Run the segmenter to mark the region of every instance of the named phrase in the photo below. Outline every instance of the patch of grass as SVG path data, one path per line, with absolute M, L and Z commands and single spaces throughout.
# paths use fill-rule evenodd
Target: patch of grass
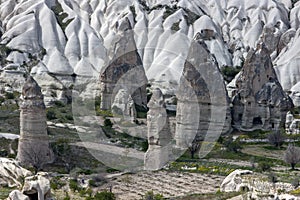
M 150 200 L 148 199 L 155 200 L 163 200 L 164 198 L 162 194 L 154 194 L 154 192 L 153 191 L 149 191 L 144 195 L 143 200 Z
M 102 129 L 107 137 L 111 139 L 109 140 L 113 143 L 117 143 L 118 141 L 118 145 L 120 145 L 126 148 L 133 148 L 146 152 L 148 148 L 148 140 L 142 138 L 134 137 L 126 133 L 122 132 L 118 132 L 116 131 L 112 128 L 107 126 L 103 126 Z
M 67 129 L 67 128 L 48 127 L 47 130 L 50 140 L 50 141 L 55 142 L 59 142 L 64 140 L 69 142 L 68 143 L 74 142 L 81 141 L 78 134 L 76 130 Z
M 60 189 L 66 185 L 67 184 L 63 181 L 62 181 L 60 177 L 53 177 L 50 181 L 50 185 L 51 189 L 58 190 L 56 189 Z
M 96 200 L 114 200 L 116 199 L 115 195 L 111 192 L 107 191 L 103 191 L 101 192 L 97 192 L 93 198 L 90 198 L 90 200 L 93 200 L 91 199 Z
M 76 192 L 78 192 L 82 189 L 79 185 L 77 181 L 77 179 L 70 179 L 69 182 L 69 188 L 74 192 L 78 191 Z
M 215 145 L 214 149 L 204 158 L 210 159 L 208 158 L 222 159 L 226 159 L 242 161 L 250 161 L 252 160 L 257 163 L 260 162 L 265 161 L 269 163 L 272 163 L 272 165 L 277 165 L 286 166 L 286 163 L 283 161 L 279 159 L 271 158 L 269 158 L 265 156 L 253 155 L 241 152 L 237 152 L 237 153 L 224 150 L 220 149 L 223 147 L 220 145 Z M 246 148 L 246 146 L 242 147 L 245 148 Z
M 20 111 L 18 105 L 15 103 L 5 103 L 5 104 L 0 106 L 0 131 L 3 132 L 18 134 L 20 133 Z
M 266 139 L 268 134 L 270 133 L 270 131 L 258 130 L 254 130 L 256 131 L 247 132 L 246 131 L 243 135 L 248 138 L 251 139 Z
M 113 117 L 113 114 L 111 110 L 101 110 L 100 108 L 96 108 L 96 115 L 98 116 L 109 117 Z
M 299 188 L 297 189 L 296 189 L 290 192 L 290 194 L 298 196 L 300 196 L 300 188 Z
M 1 187 L 0 188 L 0 199 L 5 199 L 10 195 L 8 194 L 16 188 Z
M 55 123 L 73 123 L 73 117 L 71 104 L 65 104 L 60 101 L 55 101 L 53 104 L 53 106 L 46 109 L 46 112 L 47 120 L 49 120 Z

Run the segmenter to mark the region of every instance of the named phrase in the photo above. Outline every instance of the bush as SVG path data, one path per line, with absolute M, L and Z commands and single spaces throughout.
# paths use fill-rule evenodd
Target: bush
M 241 151 L 242 147 L 239 141 L 237 140 L 233 141 L 233 140 L 234 139 L 231 138 L 227 139 L 224 143 L 225 148 L 226 146 L 227 151 L 228 151 L 232 152 L 237 153 Z
M 240 72 L 241 68 L 237 68 L 230 66 L 226 66 L 221 69 L 221 73 L 222 73 L 226 81 L 230 82 L 236 75 L 237 74 Z
M 104 121 L 104 125 L 105 127 L 109 127 L 112 128 L 113 124 L 110 119 L 105 119 Z
M 53 110 L 47 110 L 46 112 L 46 116 L 48 120 L 52 120 L 57 119 L 56 114 Z
M 80 191 L 81 189 L 81 188 L 78 184 L 76 179 L 70 179 L 69 182 L 69 187 L 72 191 L 76 192 L 74 191 Z
M 300 188 L 296 189 L 290 192 L 292 195 L 300 195 Z
M 287 149 L 284 156 L 284 161 L 289 164 L 291 165 L 291 169 L 294 170 L 296 165 L 296 164 L 300 162 L 300 148 L 290 144 Z
M 90 180 L 89 181 L 89 186 L 92 187 L 98 187 L 103 184 L 107 183 L 107 181 L 103 176 L 99 175 L 96 176 L 95 176 Z
M 114 200 L 116 199 L 115 195 L 111 192 L 107 191 L 103 191 L 101 192 L 97 192 L 94 197 L 95 200 Z
M 66 195 L 63 200 L 70 200 L 71 199 L 68 193 L 66 193 Z
M 144 200 L 163 200 L 163 198 L 164 200 L 163 195 L 159 194 L 154 194 L 154 192 L 152 191 L 148 191 L 145 195 L 143 199 Z
M 64 186 L 66 185 L 66 183 L 62 181 L 61 181 L 59 177 L 55 177 L 51 179 L 50 183 L 50 187 L 55 190 L 60 189 Z
M 279 131 L 275 131 L 272 133 L 268 134 L 267 138 L 268 138 L 270 144 L 271 144 L 275 147 L 279 148 L 283 145 L 285 138 L 283 134 Z
M 262 161 L 258 163 L 258 168 L 259 170 L 264 172 L 265 171 L 269 171 L 271 169 L 271 165 L 267 162 L 266 161 Z

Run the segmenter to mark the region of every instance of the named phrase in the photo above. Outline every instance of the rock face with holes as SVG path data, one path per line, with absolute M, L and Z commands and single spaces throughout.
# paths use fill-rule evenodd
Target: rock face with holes
M 22 92 L 20 107 L 20 135 L 17 159 L 23 164 L 33 166 L 37 170 L 41 169 L 43 165 L 52 161 L 53 156 L 49 146 L 49 141 L 47 133 L 46 114 L 45 106 L 41 89 L 37 83 L 32 77 L 28 77 L 26 82 L 23 87 Z
M 158 170 L 165 166 L 169 160 L 169 144 L 172 139 L 172 135 L 170 131 L 169 125 L 169 121 L 166 110 L 163 95 L 160 89 L 156 88 L 153 92 L 152 96 L 148 104 L 149 110 L 147 114 L 148 139 L 149 146 L 146 153 L 144 161 L 146 170 Z
M 134 102 L 131 96 L 128 92 L 128 91 L 124 89 L 120 89 L 116 96 L 112 105 L 112 113 L 116 116 L 121 116 L 122 120 L 132 122 L 134 122 L 136 118 L 136 111 L 135 107 Z
M 9 195 L 8 200 L 30 200 L 34 199 L 43 200 L 49 200 L 53 199 L 51 196 L 51 194 L 50 181 L 47 173 L 41 172 L 36 175 L 27 177 L 25 178 L 23 186 L 22 191 L 16 190 L 12 191 Z
M 22 183 L 21 184 L 22 177 L 30 176 L 31 174 L 31 172 L 23 168 L 19 165 L 19 163 L 14 160 L 5 158 L 0 158 L 0 187 L 21 187 Z
M 30 197 L 30 199 L 33 199 L 34 197 L 38 197 L 39 200 L 46 200 L 51 199 L 51 194 L 50 181 L 47 173 L 38 173 L 38 174 L 34 176 L 26 177 L 24 183 L 22 191 L 22 193 Z
M 235 170 L 226 177 L 223 181 L 220 187 L 220 191 L 225 192 L 230 192 L 241 191 L 243 187 L 249 189 L 248 186 L 249 188 L 248 184 L 244 184 L 243 181 L 243 176 L 245 179 L 246 175 L 252 174 L 254 172 L 247 170 Z
M 202 35 L 198 34 L 193 41 L 191 45 L 181 78 L 180 83 L 179 91 L 177 96 L 178 100 L 177 105 L 177 112 L 176 119 L 177 123 L 175 136 L 176 144 L 180 147 L 186 148 L 195 139 L 198 141 L 206 139 L 209 142 L 213 142 L 223 133 L 227 132 L 230 128 L 230 121 L 231 119 L 229 109 L 229 100 L 224 83 L 224 81 L 214 57 L 210 52 L 202 39 Z
M 263 129 L 268 130 L 282 127 L 284 124 L 287 111 L 293 107 L 292 101 L 289 97 L 283 90 L 277 78 L 269 55 L 269 51 L 263 43 L 258 45 L 256 50 L 250 50 L 241 73 L 236 81 L 237 90 L 236 94 L 233 98 L 233 118 L 234 126 L 243 130 Z
M 101 95 L 102 99 L 101 104 L 101 109 L 111 109 L 111 105 L 116 95 L 120 89 L 126 89 L 131 96 L 135 104 L 145 107 L 147 103 L 146 86 L 148 81 L 143 67 L 142 61 L 137 51 L 136 45 L 134 39 L 134 34 L 133 34 L 130 22 L 127 17 L 118 25 L 119 30 L 114 39 L 111 46 L 109 56 L 110 61 L 108 65 L 102 72 L 100 76 L 101 88 Z
M 299 130 L 300 124 L 300 119 L 295 118 L 291 112 L 288 112 L 286 116 L 286 120 L 285 125 L 287 135 L 288 134 L 299 134 L 300 132 L 300 128 Z
M 228 175 L 223 181 L 220 186 L 220 192 L 247 192 L 246 194 L 238 196 L 233 199 L 251 199 L 255 200 L 270 199 L 277 199 L 281 200 L 286 199 L 295 199 L 292 195 L 282 194 L 278 195 L 278 191 L 284 191 L 287 193 L 295 189 L 291 184 L 279 182 L 273 183 L 263 180 L 268 177 L 262 177 L 262 175 L 256 175 L 251 171 L 247 170 L 243 170 L 237 169 Z

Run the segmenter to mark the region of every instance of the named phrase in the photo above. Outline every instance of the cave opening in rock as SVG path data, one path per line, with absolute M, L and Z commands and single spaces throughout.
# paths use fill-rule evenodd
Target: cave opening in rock
M 253 120 L 253 125 L 262 125 L 262 120 L 260 116 L 258 117 L 254 117 Z
M 31 200 L 38 200 L 39 198 L 38 197 L 38 193 L 34 193 L 30 194 L 26 194 L 29 198 Z
M 33 189 L 34 190 L 32 190 L 28 192 L 24 192 L 25 195 L 29 197 L 30 200 L 39 200 L 37 191 Z

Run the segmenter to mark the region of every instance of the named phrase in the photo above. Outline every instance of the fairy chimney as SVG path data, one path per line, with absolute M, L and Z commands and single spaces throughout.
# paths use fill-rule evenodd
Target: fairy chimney
M 37 83 L 32 77 L 28 77 L 23 87 L 22 91 L 20 107 L 20 137 L 19 142 L 17 159 L 22 163 L 20 164 L 31 166 L 38 170 L 42 168 L 44 164 L 51 162 L 52 158 L 52 152 L 49 146 L 49 139 L 47 133 L 46 116 L 46 112 L 43 95 L 41 89 Z

